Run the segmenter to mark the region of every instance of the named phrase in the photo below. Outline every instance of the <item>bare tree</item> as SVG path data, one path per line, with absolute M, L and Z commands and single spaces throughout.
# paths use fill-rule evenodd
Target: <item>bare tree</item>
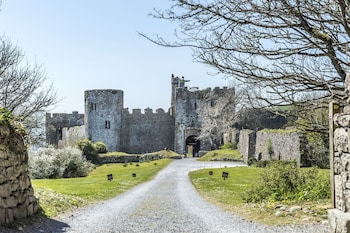
M 47 108 L 57 103 L 58 101 L 57 93 L 54 89 L 52 84 L 46 87 L 47 75 L 43 67 L 35 64 L 31 66 L 25 59 L 25 54 L 18 46 L 14 45 L 8 39 L 0 38 L 0 107 L 5 109 L 13 114 L 16 120 L 22 122 L 27 130 L 29 136 L 29 140 L 32 145 L 41 146 L 43 139 L 43 134 L 42 130 L 44 123 L 45 112 Z
M 179 25 L 179 30 L 175 31 L 176 41 L 166 41 L 160 34 L 153 37 L 140 33 L 144 37 L 161 46 L 174 47 L 181 47 L 186 46 L 193 49 L 193 56 L 196 61 L 210 65 L 218 72 L 245 84 L 254 86 L 255 100 L 264 107 L 293 105 L 304 106 L 304 109 L 319 108 L 313 104 L 317 100 L 320 104 L 326 98 L 342 98 L 343 86 L 346 72 L 349 67 L 349 50 L 348 46 L 350 39 L 350 2 L 342 0 L 297 0 L 214 0 L 210 1 L 192 0 L 173 0 L 172 8 L 162 11 L 156 9 L 152 15 L 157 18 L 174 22 Z M 304 96 L 312 96 L 312 99 L 308 98 L 304 99 Z
M 25 61 L 25 54 L 20 48 L 12 44 L 8 39 L 0 38 L 0 107 L 4 108 L 15 115 L 19 119 L 23 122 L 36 114 L 45 112 L 48 107 L 57 103 L 57 94 L 52 85 L 52 84 L 45 88 L 45 81 L 47 80 L 47 76 L 42 66 L 32 65 Z

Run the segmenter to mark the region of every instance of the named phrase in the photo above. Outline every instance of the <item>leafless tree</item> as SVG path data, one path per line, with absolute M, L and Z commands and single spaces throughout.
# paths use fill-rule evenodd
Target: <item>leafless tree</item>
M 24 52 L 17 46 L 11 43 L 9 39 L 1 38 L 0 36 L 0 107 L 5 109 L 10 112 L 15 116 L 16 120 L 22 122 L 26 128 L 29 136 L 29 143 L 39 145 L 43 140 L 43 134 L 42 129 L 44 121 L 45 112 L 47 108 L 57 103 L 58 99 L 57 93 L 52 84 L 46 87 L 47 76 L 43 67 L 35 64 L 31 65 L 26 61 Z
M 331 98 L 341 99 L 343 95 L 343 85 L 346 73 L 349 67 L 350 15 L 350 2 L 342 0 L 212 0 L 207 1 L 197 0 L 173 0 L 172 6 L 166 10 L 156 10 L 151 14 L 157 18 L 174 22 L 180 27 L 174 31 L 176 37 L 175 41 L 166 41 L 162 35 L 151 36 L 141 33 L 144 37 L 161 46 L 174 47 L 189 47 L 193 49 L 193 56 L 196 61 L 210 65 L 218 72 L 245 84 L 254 86 L 255 100 L 264 107 L 275 106 L 288 106 L 295 105 L 302 106 L 306 109 L 320 108 L 313 103 L 324 103 L 328 101 L 318 101 Z M 310 95 L 314 98 L 303 98 Z
M 45 88 L 45 83 L 47 79 L 47 75 L 43 67 L 35 64 L 31 65 L 26 61 L 24 52 L 17 46 L 12 44 L 9 39 L 0 38 L 0 107 L 4 108 L 15 115 L 20 120 L 24 121 L 38 113 L 43 113 L 48 107 L 57 103 L 57 94 L 52 85 L 52 84 Z

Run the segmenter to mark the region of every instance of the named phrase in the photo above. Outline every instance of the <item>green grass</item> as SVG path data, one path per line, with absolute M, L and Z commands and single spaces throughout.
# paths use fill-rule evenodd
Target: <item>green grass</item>
M 169 164 L 173 160 L 167 159 L 163 159 L 155 161 L 140 163 L 118 164 L 107 164 L 98 167 L 86 177 L 80 178 L 48 179 L 32 180 L 35 194 L 39 199 L 40 204 L 46 216 L 52 217 L 77 207 L 83 206 L 90 203 L 108 199 L 114 197 L 139 184 L 152 179 L 159 171 Z M 107 174 L 113 174 L 113 180 L 108 182 L 107 178 Z M 131 176 L 136 172 L 136 177 Z
M 159 151 L 150 153 L 147 154 L 158 154 L 164 157 L 165 158 L 169 158 L 173 157 L 180 156 L 179 154 L 173 151 L 169 150 L 163 150 Z
M 192 183 L 203 197 L 210 202 L 220 207 L 225 210 L 230 211 L 247 219 L 269 225 L 315 223 L 327 219 L 327 209 L 330 208 L 330 200 L 322 200 L 311 202 L 291 202 L 255 203 L 248 204 L 243 201 L 242 196 L 248 190 L 259 181 L 259 174 L 263 168 L 251 167 L 235 167 L 233 168 L 206 169 L 190 172 L 189 176 Z M 275 214 L 277 205 L 283 205 L 287 208 L 294 205 L 300 205 L 310 211 L 306 213 L 301 211 L 290 214 L 288 213 L 278 217 Z M 229 177 L 225 181 L 222 177 L 222 171 L 229 172 Z M 321 173 L 329 173 L 329 170 L 323 169 Z M 209 175 L 209 171 L 213 171 L 213 175 Z M 308 221 L 304 221 L 305 217 L 309 219 Z
M 217 161 L 224 160 L 229 161 L 236 160 L 240 160 L 242 159 L 242 155 L 240 154 L 238 150 L 234 149 L 221 149 L 217 150 L 213 150 L 208 152 L 197 160 L 202 161 Z
M 205 194 L 206 198 L 215 199 L 218 203 L 234 205 L 243 203 L 241 193 L 250 188 L 252 184 L 258 180 L 257 174 L 262 169 L 254 167 L 236 167 L 234 168 L 206 169 L 195 171 L 189 174 L 191 181 L 200 193 Z M 229 173 L 228 179 L 223 180 L 222 175 L 223 170 Z M 213 175 L 209 175 L 209 171 L 213 171 Z
M 106 153 L 101 153 L 98 155 L 102 157 L 105 156 L 119 156 L 128 155 L 128 153 L 124 152 L 108 152 Z

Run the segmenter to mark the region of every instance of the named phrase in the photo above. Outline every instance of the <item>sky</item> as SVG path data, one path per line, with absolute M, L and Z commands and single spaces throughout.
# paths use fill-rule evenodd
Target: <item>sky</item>
M 177 25 L 159 19 L 155 19 L 149 15 L 155 9 L 168 9 L 172 2 L 168 0 L 127 1 L 109 0 L 3 0 L 0 9 L 0 35 L 9 39 L 23 49 L 29 62 L 43 65 L 49 78 L 46 85 L 53 83 L 61 101 L 50 109 L 50 113 L 70 113 L 74 111 L 84 112 L 84 91 L 95 89 L 111 89 L 124 90 L 124 108 L 144 110 L 149 107 L 155 110 L 162 107 L 166 112 L 170 106 L 171 86 L 171 73 L 191 81 L 186 84 L 190 87 L 197 87 L 201 89 L 228 86 L 228 80 L 216 76 L 210 75 L 216 72 L 208 66 L 200 63 L 193 62 L 192 51 L 188 48 L 167 48 L 156 45 L 140 36 L 139 32 L 152 36 L 159 34 L 167 39 L 174 39 L 173 32 Z

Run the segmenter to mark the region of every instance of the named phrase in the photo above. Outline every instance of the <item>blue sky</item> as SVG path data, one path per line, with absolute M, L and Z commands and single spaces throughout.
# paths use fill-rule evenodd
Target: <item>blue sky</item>
M 98 0 L 3 0 L 0 9 L 0 34 L 6 37 L 23 49 L 29 62 L 41 64 L 45 67 L 50 82 L 54 84 L 62 101 L 49 112 L 56 112 L 69 113 L 73 111 L 84 112 L 84 90 L 99 89 L 116 89 L 124 91 L 124 107 L 130 109 L 139 108 L 143 110 L 148 107 L 154 110 L 161 108 L 167 111 L 170 104 L 170 78 L 172 73 L 190 80 L 188 86 L 203 88 L 228 86 L 228 81 L 207 73 L 215 73 L 209 66 L 192 62 L 191 50 L 187 48 L 174 49 L 157 46 L 139 36 L 137 32 L 143 32 L 149 35 L 159 34 L 172 40 L 174 25 L 169 22 L 153 19 L 149 14 L 154 8 L 165 9 L 170 6 L 171 1 L 163 0 L 132 1 Z

